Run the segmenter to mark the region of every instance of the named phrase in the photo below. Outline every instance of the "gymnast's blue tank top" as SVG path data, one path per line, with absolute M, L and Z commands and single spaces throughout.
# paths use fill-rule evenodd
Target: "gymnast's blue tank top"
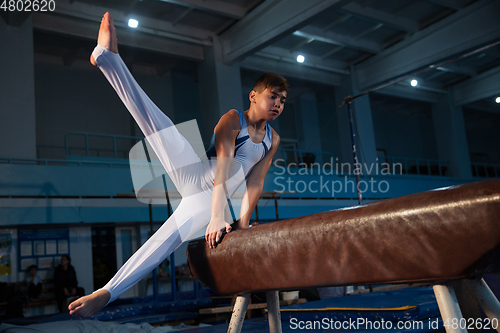
M 245 178 L 248 178 L 248 175 L 256 164 L 265 157 L 271 147 L 272 141 L 272 132 L 270 124 L 266 122 L 266 133 L 263 140 L 259 143 L 252 142 L 248 133 L 248 129 L 244 114 L 242 111 L 237 110 L 239 117 L 241 130 L 235 141 L 235 150 L 234 157 L 236 161 L 240 162 L 244 172 Z M 207 151 L 207 156 L 209 159 L 218 157 L 217 156 L 214 143 L 215 139 L 215 133 L 212 137 L 210 145 Z

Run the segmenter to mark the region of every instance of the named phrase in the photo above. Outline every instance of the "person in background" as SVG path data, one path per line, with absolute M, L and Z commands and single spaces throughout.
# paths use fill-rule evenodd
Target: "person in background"
M 32 265 L 28 267 L 28 274 L 29 274 L 26 280 L 26 281 L 28 288 L 27 292 L 28 294 L 28 298 L 31 299 L 36 299 L 40 297 L 42 290 L 42 281 L 38 275 L 37 276 L 38 268 L 36 265 Z
M 62 255 L 60 263 L 55 269 L 54 274 L 54 278 L 55 292 L 58 305 L 59 312 L 63 314 L 64 305 L 67 297 L 80 296 L 80 297 L 85 295 L 84 289 L 78 286 L 78 282 L 75 269 L 71 264 L 71 258 L 67 255 Z

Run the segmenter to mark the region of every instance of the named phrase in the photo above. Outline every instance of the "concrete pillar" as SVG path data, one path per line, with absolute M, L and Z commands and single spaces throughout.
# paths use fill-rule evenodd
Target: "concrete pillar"
M 19 27 L 8 25 L 4 20 L 0 19 L 0 115 L 0 157 L 9 158 L 19 158 L 32 159 L 37 158 L 36 143 L 35 104 L 34 71 L 33 38 L 33 28 L 32 17 L 30 17 Z
M 320 124 L 318 118 L 318 109 L 316 97 L 314 93 L 305 93 L 295 99 L 295 105 L 296 117 L 295 117 L 297 132 L 297 138 L 299 142 L 299 149 L 311 151 L 322 151 L 321 140 L 319 136 L 320 132 Z
M 204 54 L 205 59 L 198 67 L 198 72 L 202 115 L 199 124 L 202 135 L 203 141 L 209 141 L 212 135 L 215 126 L 222 115 L 232 109 L 243 110 L 241 81 L 239 64 L 228 66 L 223 64 L 221 46 L 216 35 L 213 40 L 213 47 L 205 47 Z
M 336 111 L 337 107 L 333 89 L 333 88 L 327 92 L 317 96 L 318 100 L 318 115 L 319 129 L 321 131 L 321 143 L 322 151 L 328 152 L 333 154 L 333 162 L 326 156 L 323 156 L 330 162 L 335 164 L 335 158 L 341 156 L 340 148 L 337 118 Z M 327 162 L 325 159 L 324 162 Z
M 369 168 L 376 163 L 376 144 L 369 96 L 367 95 L 353 101 L 351 105 L 354 120 L 357 127 L 357 143 L 358 159 L 360 163 L 365 164 Z M 338 127 L 340 142 L 341 153 L 338 163 L 353 163 L 352 142 L 351 137 L 349 117 L 348 113 L 347 106 L 343 106 L 337 113 Z M 347 96 L 354 96 L 360 93 L 357 87 L 355 78 L 352 74 L 342 82 L 341 86 L 335 89 L 335 95 L 337 107 L 342 103 L 343 99 Z M 351 73 L 355 72 L 351 67 Z
M 453 106 L 451 93 L 449 93 L 436 104 L 432 105 L 432 111 L 434 127 L 438 151 L 439 159 L 448 161 L 448 170 L 446 175 L 454 177 L 467 178 L 472 178 L 470 159 L 462 108 Z

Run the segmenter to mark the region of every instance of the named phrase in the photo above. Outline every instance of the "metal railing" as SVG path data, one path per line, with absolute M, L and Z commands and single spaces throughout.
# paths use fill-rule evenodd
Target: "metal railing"
M 144 137 L 105 134 L 81 132 L 70 132 L 65 135 L 65 146 L 66 156 L 94 157 L 117 158 L 127 158 L 129 152 L 133 145 L 139 141 L 144 139 Z M 112 149 L 100 148 L 90 148 L 90 140 L 97 138 L 111 140 L 112 145 Z M 70 137 L 83 137 L 83 147 L 75 147 L 70 145 Z M 72 150 L 76 149 L 85 151 L 85 155 L 72 155 Z M 129 141 L 123 144 L 124 149 L 118 149 L 118 142 L 124 140 Z M 107 156 L 100 156 L 100 152 L 112 152 Z M 91 155 L 91 152 L 95 152 L 95 155 Z
M 79 132 L 71 132 L 66 134 L 65 139 L 65 149 L 67 157 L 78 158 L 78 157 L 89 158 L 93 158 L 97 161 L 102 158 L 121 159 L 127 159 L 130 148 L 145 137 Z M 386 162 L 391 169 L 389 174 L 394 175 L 402 174 L 407 175 L 432 176 L 446 176 L 449 168 L 448 161 L 433 159 L 413 158 L 388 156 L 378 159 L 379 170 Z M 326 163 L 333 165 L 337 163 L 332 153 L 323 151 L 309 151 L 298 149 L 278 148 L 277 152 L 274 157 L 274 162 L 280 159 L 283 160 L 282 166 L 289 167 L 301 168 L 305 167 L 313 169 L 318 166 L 321 167 Z M 498 177 L 500 173 L 499 165 L 480 163 L 472 163 L 474 176 L 479 177 Z M 72 138 L 79 137 L 81 141 L 77 147 L 71 144 Z M 101 140 L 99 143 L 100 148 L 92 147 L 92 141 Z M 83 151 L 83 155 L 71 154 L 76 150 Z M 107 142 L 103 145 L 112 144 L 107 148 L 102 148 L 103 140 Z
M 277 152 L 273 158 L 274 161 L 281 159 L 284 167 L 293 167 L 300 168 L 305 166 L 311 168 L 315 167 L 315 164 L 321 166 L 325 163 L 334 163 L 335 159 L 333 154 L 329 152 L 321 151 L 316 151 L 296 149 L 278 148 Z
M 472 176 L 474 177 L 495 178 L 500 178 L 500 164 L 471 162 L 471 166 Z
M 99 166 L 111 167 L 115 166 L 124 167 L 128 167 L 129 165 L 128 160 L 124 160 L 122 161 L 118 160 L 114 161 L 98 160 L 76 160 L 48 159 L 29 159 L 7 158 L 0 158 L 0 164 L 9 164 L 30 165 L 53 166 L 86 166 L 90 165 Z
M 126 158 L 129 151 L 135 143 L 145 138 L 143 137 L 105 134 L 81 132 L 71 132 L 66 134 L 65 139 L 65 148 L 66 156 L 81 157 Z M 308 165 L 315 163 L 321 164 L 333 161 L 334 157 L 332 153 L 320 151 L 308 151 L 297 149 L 293 149 L 279 148 L 277 153 L 274 159 L 282 158 L 286 166 L 290 163 L 294 163 L 298 166 L 302 162 Z M 92 147 L 91 140 L 99 139 L 110 140 L 106 143 L 111 144 L 111 148 L 100 148 Z M 81 141 L 77 148 L 70 140 L 75 137 L 79 137 Z M 123 145 L 123 149 L 119 149 L 118 144 L 120 140 L 129 140 Z M 83 151 L 84 155 L 78 154 L 73 154 L 74 150 Z M 204 143 L 207 148 L 208 143 Z M 103 151 L 105 156 L 102 156 Z
M 392 166 L 391 174 L 398 175 L 396 174 L 413 175 L 446 176 L 449 168 L 449 162 L 441 160 L 434 159 L 412 158 L 390 156 L 386 156 L 383 158 L 378 160 L 379 165 L 380 164 L 386 163 L 390 166 Z M 396 172 L 398 167 L 399 165 L 399 172 Z

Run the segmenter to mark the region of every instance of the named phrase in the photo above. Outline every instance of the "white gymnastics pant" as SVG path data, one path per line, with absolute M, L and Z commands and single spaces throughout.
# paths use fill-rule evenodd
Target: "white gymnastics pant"
M 143 132 L 164 168 L 183 198 L 173 214 L 138 251 L 134 253 L 109 282 L 102 288 L 110 292 L 111 297 L 108 303 L 114 301 L 121 294 L 143 278 L 163 261 L 188 238 L 210 222 L 213 185 L 208 181 L 206 168 L 187 140 L 178 132 L 172 122 L 149 98 L 139 86 L 118 54 L 113 53 L 105 48 L 98 45 L 92 54 L 98 66 L 115 90 Z

